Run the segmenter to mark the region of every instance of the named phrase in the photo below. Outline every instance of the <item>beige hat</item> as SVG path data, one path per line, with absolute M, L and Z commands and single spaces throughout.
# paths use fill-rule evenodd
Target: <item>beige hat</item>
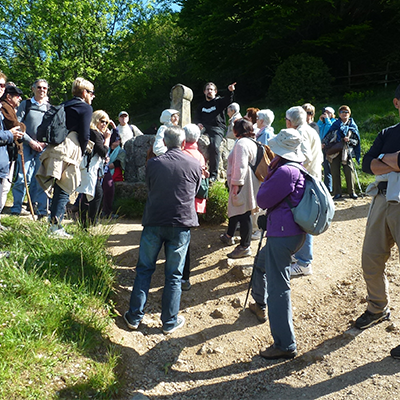
M 291 128 L 286 128 L 288 129 L 283 129 L 274 137 L 268 140 L 268 145 L 273 152 L 277 155 L 288 160 L 297 162 L 301 162 L 305 161 L 305 157 L 301 151 L 300 147 L 303 139 L 299 131 L 295 129 Z

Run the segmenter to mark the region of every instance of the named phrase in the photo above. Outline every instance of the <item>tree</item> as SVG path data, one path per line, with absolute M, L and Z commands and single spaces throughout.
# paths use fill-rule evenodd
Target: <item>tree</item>
M 177 53 L 173 40 L 179 33 L 174 20 L 174 15 L 162 7 L 155 8 L 153 3 L 143 4 L 130 2 L 126 0 L 2 0 L 0 7 L 0 68 L 27 93 L 33 81 L 40 77 L 46 78 L 50 84 L 52 103 L 61 102 L 70 96 L 71 83 L 79 75 L 94 82 L 96 90 L 94 108 L 102 108 L 114 115 L 122 108 L 132 110 L 139 106 L 145 107 L 145 99 L 153 93 L 155 87 L 170 82 Z

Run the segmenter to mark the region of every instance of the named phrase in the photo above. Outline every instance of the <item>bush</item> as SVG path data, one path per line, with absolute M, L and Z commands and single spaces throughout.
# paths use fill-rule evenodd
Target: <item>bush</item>
M 229 195 L 228 191 L 224 183 L 220 182 L 214 182 L 214 184 L 210 187 L 209 192 L 209 197 L 207 201 L 207 205 L 206 214 L 202 214 L 202 219 L 208 222 L 215 224 L 219 224 L 224 222 L 228 219 L 227 212 L 227 207 Z
M 389 114 L 382 116 L 374 115 L 369 118 L 362 123 L 360 128 L 364 131 L 373 133 L 377 134 L 378 133 L 383 129 L 396 124 L 398 119 L 398 115 L 397 117 L 395 113 L 389 113 Z
M 291 56 L 278 66 L 274 77 L 270 86 L 268 96 L 271 100 L 280 104 L 301 104 L 305 102 L 315 102 L 315 99 L 324 99 L 329 95 L 330 91 L 332 78 L 326 65 L 322 59 L 305 54 Z

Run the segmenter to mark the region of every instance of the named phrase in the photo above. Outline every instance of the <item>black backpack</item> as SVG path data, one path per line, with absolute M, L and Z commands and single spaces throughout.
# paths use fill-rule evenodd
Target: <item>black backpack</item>
M 78 103 L 82 100 L 75 99 L 71 100 L 56 106 L 52 105 L 49 109 L 44 115 L 41 123 L 37 129 L 37 141 L 49 144 L 53 144 L 57 145 L 63 142 L 66 138 L 69 132 L 66 126 L 66 120 L 65 107 L 71 106 Z

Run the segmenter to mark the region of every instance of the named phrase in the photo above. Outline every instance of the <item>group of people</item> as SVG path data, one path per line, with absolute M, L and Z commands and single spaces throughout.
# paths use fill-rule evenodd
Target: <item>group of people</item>
M 72 84 L 72 99 L 64 103 L 66 126 L 69 133 L 65 140 L 58 145 L 41 142 L 36 135 L 45 114 L 51 107 L 48 96 L 48 82 L 44 79 L 37 79 L 32 86 L 33 97 L 22 101 L 23 92 L 11 82 L 7 82 L 7 77 L 0 72 L 1 150 L 3 154 L 1 164 L 1 196 L 0 213 L 4 207 L 8 193 L 12 185 L 13 204 L 11 208 L 11 215 L 18 216 L 26 212 L 23 207 L 27 187 L 33 214 L 39 219 L 48 218 L 50 222 L 49 235 L 58 238 L 71 238 L 61 224 L 72 192 L 79 193 L 75 206 L 80 222 L 85 229 L 96 221 L 100 214 L 106 218 L 113 218 L 114 182 L 123 180 L 126 155 L 123 146 L 126 141 L 143 133 L 135 126 L 129 124 L 129 114 L 124 111 L 120 111 L 118 126 L 111 120 L 106 112 L 102 110 L 93 111 L 91 104 L 95 96 L 93 83 L 78 77 Z
M 254 302 L 249 304 L 249 309 L 261 323 L 269 319 L 273 343 L 259 354 L 266 359 L 289 359 L 298 355 L 292 316 L 290 280 L 291 275 L 311 274 L 312 236 L 307 234 L 295 222 L 289 204 L 296 206 L 302 198 L 305 188 L 305 176 L 294 164 L 300 164 L 317 179 L 322 179 L 322 164 L 326 183 L 333 182 L 333 194 L 336 199 L 342 195 L 337 182 L 339 166 L 344 168 L 350 197 L 355 198 L 352 157 L 360 158 L 360 136 L 348 106 L 339 107 L 339 119 L 334 120 L 334 110 L 330 107 L 325 108 L 317 123 L 313 121 L 316 110 L 309 104 L 286 110 L 286 128 L 274 135 L 271 125 L 274 117 L 270 110 L 247 110 L 246 117 L 242 118 L 238 104 L 233 102 L 234 84 L 228 87 L 230 94 L 228 99 L 216 97 L 217 87 L 209 81 L 203 89 L 206 99 L 197 112 L 197 127 L 210 136 L 210 181 L 217 179 L 219 145 L 223 139 L 222 124 L 225 107 L 229 118 L 227 133 L 235 142 L 228 159 L 227 182 L 229 190 L 228 212 L 229 216 L 228 231 L 220 237 L 225 245 L 233 245 L 235 228 L 240 224 L 240 243 L 228 257 L 236 258 L 250 256 L 251 216 L 259 208 L 266 210 L 265 225 L 261 227 L 267 238 L 266 244 L 258 255 L 252 282 L 252 295 Z M 185 320 L 179 313 L 183 271 L 190 240 L 190 228 L 199 225 L 194 200 L 204 174 L 203 160 L 198 161 L 184 152 L 188 132 L 179 128 L 175 110 L 169 110 L 168 123 L 162 133 L 163 152 L 148 161 L 146 178 L 149 191 L 143 222 L 144 227 L 140 243 L 139 258 L 129 309 L 123 316 L 129 328 L 136 330 L 142 322 L 152 275 L 155 270 L 157 257 L 162 245 L 165 249 L 165 283 L 163 292 L 161 318 L 165 335 L 184 326 Z M 368 292 L 368 308 L 354 323 L 357 328 L 364 329 L 388 318 L 390 314 L 385 265 L 394 243 L 398 244 L 397 215 L 400 205 L 393 202 L 389 194 L 400 193 L 397 176 L 400 171 L 400 143 L 397 137 L 400 123 L 381 132 L 363 159 L 363 171 L 377 176 L 376 191 L 368 218 L 363 249 L 362 264 Z M 253 171 L 258 145 L 254 142 L 261 137 L 265 137 L 262 143 L 267 143 L 274 154 L 268 173 L 263 182 L 258 181 Z M 396 91 L 394 103 L 400 114 L 400 84 Z M 393 357 L 400 358 L 400 346 L 391 351 Z M 336 145 L 335 150 L 328 153 L 322 150 Z
M 152 276 L 160 249 L 164 245 L 166 261 L 161 319 L 164 333 L 169 334 L 182 327 L 186 321 L 179 311 L 182 290 L 190 290 L 190 228 L 198 226 L 198 213 L 205 213 L 206 199 L 202 187 L 209 179 L 211 183 L 218 178 L 219 146 L 227 133 L 235 140 L 228 159 L 227 182 L 229 190 L 228 213 L 228 231 L 219 238 L 226 246 L 235 244 L 234 233 L 240 223 L 240 244 L 227 256 L 232 258 L 249 257 L 254 214 L 265 213 L 262 235 L 266 232 L 267 242 L 258 255 L 252 282 L 252 296 L 254 300 L 248 307 L 261 323 L 269 319 L 273 343 L 259 354 L 266 359 L 293 358 L 298 354 L 292 318 L 290 276 L 311 274 L 313 239 L 295 223 L 290 207 L 299 204 L 305 189 L 305 177 L 295 163 L 300 164 L 317 179 L 322 180 L 321 164 L 324 168 L 324 178 L 328 186 L 332 175 L 334 198 L 340 198 L 340 165 L 344 169 L 350 197 L 355 198 L 353 157 L 360 159 L 360 136 L 348 106 L 340 106 L 338 119 L 334 120 L 334 111 L 330 106 L 325 108 L 317 123 L 314 122 L 315 109 L 309 103 L 286 110 L 286 128 L 275 135 L 271 125 L 274 119 L 273 111 L 249 108 L 242 119 L 238 104 L 233 102 L 235 84 L 228 85 L 229 97 L 218 97 L 216 85 L 209 81 L 204 88 L 205 101 L 198 109 L 195 124 L 179 127 L 179 111 L 171 109 L 163 111 L 153 149 L 154 156 L 147 160 L 146 179 L 148 196 L 142 221 L 143 225 L 135 280 L 128 309 L 123 317 L 130 329 L 138 329 L 143 318 Z M 37 140 L 36 131 L 44 114 L 50 107 L 47 96 L 48 84 L 43 78 L 33 84 L 33 97 L 21 103 L 22 91 L 0 73 L 0 148 L 1 210 L 11 186 L 14 165 L 17 169 L 13 190 L 14 200 L 12 211 L 17 216 L 21 211 L 26 179 L 39 217 L 47 216 L 47 202 L 50 197 L 50 234 L 55 237 L 70 238 L 61 225 L 71 193 L 78 191 L 81 223 L 86 227 L 95 221 L 103 197 L 111 196 L 102 206 L 111 213 L 114 177 L 121 177 L 124 166 L 123 144 L 131 138 L 142 134 L 138 128 L 130 125 L 128 113 L 121 111 L 117 128 L 104 110 L 93 111 L 91 104 L 95 96 L 93 83 L 78 77 L 72 84 L 72 99 L 64 103 L 68 135 L 61 144 L 46 144 Z M 362 252 L 362 267 L 368 291 L 367 309 L 355 322 L 356 328 L 365 329 L 390 317 L 389 298 L 385 268 L 392 246 L 400 243 L 397 216 L 400 211 L 400 188 L 399 184 L 400 158 L 399 124 L 381 131 L 364 157 L 362 165 L 363 171 L 377 176 L 370 192 L 373 196 L 367 224 Z M 261 183 L 253 171 L 260 144 L 268 145 L 273 154 L 267 174 Z M 209 169 L 197 145 L 201 132 L 210 136 Z M 392 101 L 400 116 L 400 84 Z M 391 351 L 393 358 L 400 358 L 400 345 Z M 228 130 L 225 125 L 225 109 L 229 116 Z

